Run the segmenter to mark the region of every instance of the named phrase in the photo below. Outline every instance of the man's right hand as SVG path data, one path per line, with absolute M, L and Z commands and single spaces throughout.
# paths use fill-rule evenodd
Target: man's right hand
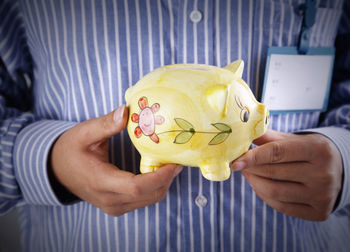
M 128 111 L 127 107 L 123 106 L 109 114 L 82 122 L 61 135 L 53 146 L 51 154 L 51 166 L 54 176 L 65 188 L 78 197 L 96 206 L 108 214 L 115 216 L 119 216 L 132 210 L 156 203 L 164 199 L 173 180 L 182 171 L 182 166 L 174 164 L 168 164 L 159 169 L 155 172 L 151 173 L 137 175 L 121 170 L 117 167 L 109 163 L 108 153 L 109 147 L 109 138 L 123 130 L 127 124 L 128 116 Z

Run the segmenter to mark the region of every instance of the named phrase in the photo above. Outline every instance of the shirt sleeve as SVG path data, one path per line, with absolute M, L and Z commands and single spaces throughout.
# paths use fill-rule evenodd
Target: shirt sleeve
M 333 81 L 328 111 L 322 115 L 319 129 L 306 130 L 319 133 L 331 139 L 341 153 L 343 166 L 343 184 L 341 194 L 338 199 L 338 203 L 334 212 L 335 214 L 346 215 L 350 216 L 350 46 L 350 1 L 344 1 L 343 14 L 340 22 L 338 34 L 335 45 L 337 51 L 336 56 Z
M 23 128 L 17 135 L 13 152 L 13 161 L 15 169 L 15 175 L 22 191 L 23 197 L 26 203 L 32 204 L 49 205 L 60 205 L 66 203 L 64 197 L 59 197 L 60 193 L 52 186 L 54 181 L 49 172 L 49 158 L 51 148 L 58 137 L 64 132 L 76 124 L 72 122 L 49 120 L 40 120 L 32 123 Z
M 22 19 L 17 1 L 0 1 L 0 15 L 1 19 L 0 26 L 0 214 L 5 214 L 19 203 L 44 204 L 61 204 L 50 186 L 49 179 L 47 173 L 47 157 L 49 156 L 50 148 L 59 135 L 75 124 L 71 122 L 48 120 L 41 120 L 31 112 L 33 101 L 31 86 L 32 86 L 33 66 L 28 48 L 26 43 L 24 27 Z
M 25 78 L 20 78 L 20 74 L 31 68 L 29 62 L 23 42 L 19 36 L 22 31 L 20 18 L 18 14 L 18 5 L 15 3 L 10 3 L 6 1 L 0 1 L 0 14 L 1 18 L 0 27 L 0 128 L 0 214 L 5 213 L 14 207 L 21 199 L 21 192 L 15 177 L 13 162 L 13 149 L 15 140 L 18 133 L 24 126 L 31 123 L 35 117 L 29 113 L 24 113 L 20 110 L 26 110 L 30 105 L 24 91 L 30 91 L 25 85 L 21 86 L 24 82 L 20 82 Z M 16 107 L 15 105 L 18 100 L 22 100 L 21 107 Z

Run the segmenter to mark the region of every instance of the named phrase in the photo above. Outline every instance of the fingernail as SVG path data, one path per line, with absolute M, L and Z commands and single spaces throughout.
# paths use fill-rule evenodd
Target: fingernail
M 239 171 L 243 170 L 246 166 L 246 163 L 243 161 L 236 161 L 238 162 L 234 162 L 232 166 L 232 169 L 235 171 Z
M 113 120 L 117 123 L 119 123 L 122 119 L 124 113 L 125 107 L 123 104 L 122 106 L 115 110 L 113 117 Z
M 182 171 L 183 167 L 182 165 L 177 165 L 177 167 L 176 167 L 174 172 L 174 176 L 176 176 Z

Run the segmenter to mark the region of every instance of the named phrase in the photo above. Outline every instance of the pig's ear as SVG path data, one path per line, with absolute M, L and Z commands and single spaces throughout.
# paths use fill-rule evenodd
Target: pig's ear
M 227 104 L 228 90 L 228 86 L 224 85 L 215 85 L 206 89 L 206 98 L 210 107 L 214 109 L 217 113 L 221 115 L 221 117 L 225 117 L 227 112 Z
M 223 68 L 226 69 L 234 73 L 237 77 L 242 78 L 243 71 L 244 69 L 244 62 L 242 60 L 239 60 L 235 61 L 228 65 Z

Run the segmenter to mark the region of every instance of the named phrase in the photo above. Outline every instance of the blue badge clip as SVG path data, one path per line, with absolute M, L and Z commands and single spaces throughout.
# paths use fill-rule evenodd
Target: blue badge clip
M 306 0 L 304 4 L 299 5 L 299 10 L 303 13 L 303 17 L 304 16 L 300 34 L 299 37 L 298 50 L 299 54 L 307 54 L 309 48 L 310 34 L 311 27 L 314 25 L 316 17 L 317 9 L 316 5 L 318 1 L 314 0 Z

